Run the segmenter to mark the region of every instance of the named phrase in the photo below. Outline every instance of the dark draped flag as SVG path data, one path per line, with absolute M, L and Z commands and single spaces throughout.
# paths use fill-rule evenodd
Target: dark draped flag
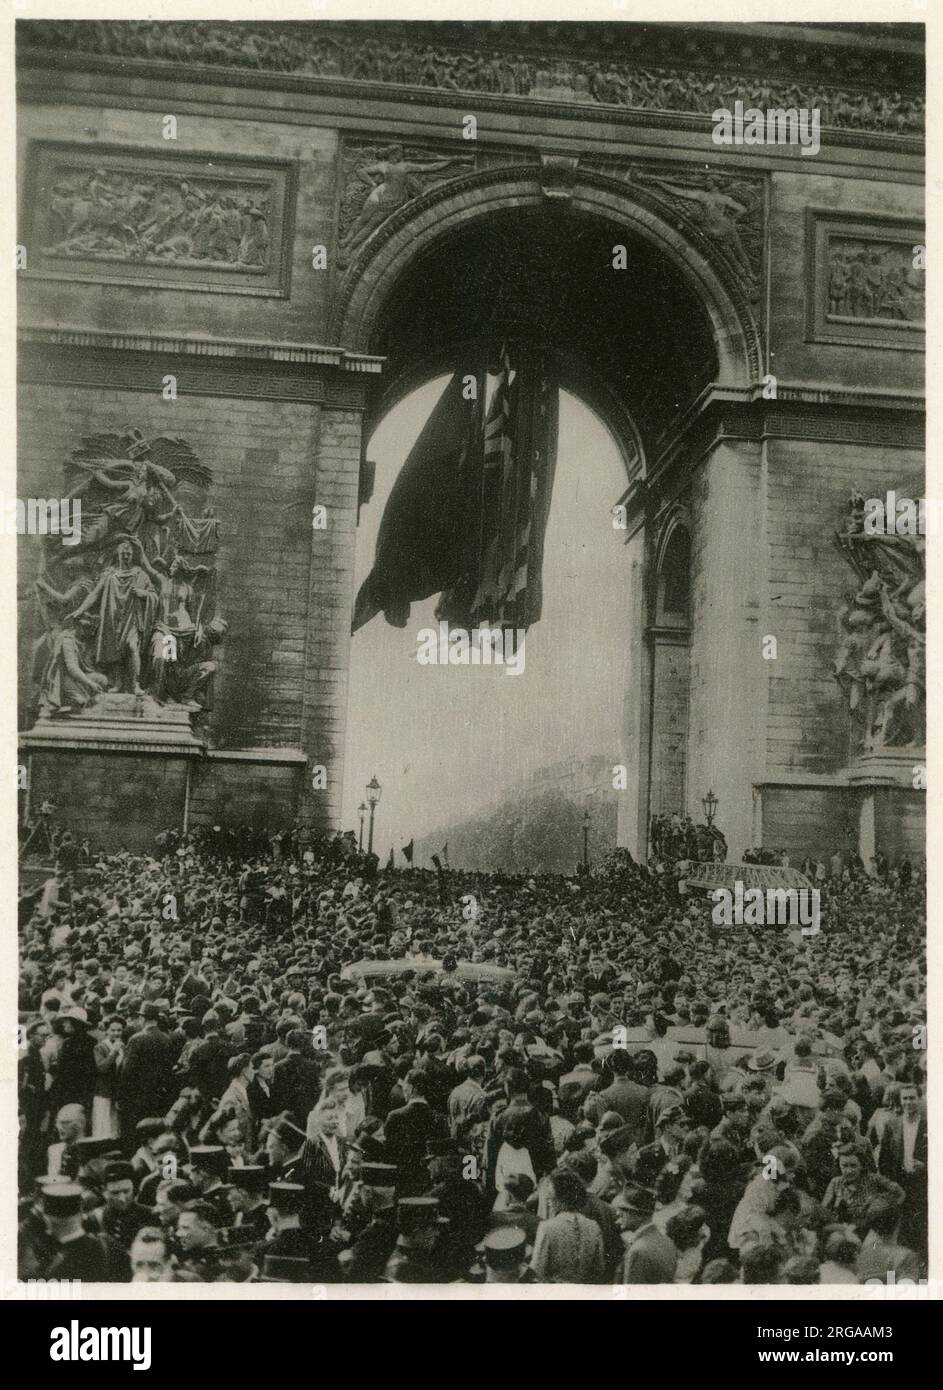
M 381 610 L 391 626 L 406 627 L 411 603 L 439 593 L 460 582 L 466 555 L 468 469 L 480 435 L 480 398 L 483 392 L 483 378 L 478 382 L 477 399 L 465 399 L 464 375 L 456 372 L 446 386 L 408 456 L 388 498 L 379 529 L 373 568 L 357 594 L 351 630 L 355 632 Z
M 414 445 L 389 496 L 379 530 L 374 567 L 358 593 L 351 630 L 355 631 L 381 610 L 391 625 L 405 627 L 412 602 L 439 593 L 435 617 L 457 627 L 525 630 L 541 617 L 543 549 L 556 463 L 559 392 L 550 354 L 533 347 L 515 348 L 513 356 L 502 347 L 498 376 L 483 420 L 485 371 L 476 374 L 477 400 L 466 399 L 467 374 L 454 374 Z

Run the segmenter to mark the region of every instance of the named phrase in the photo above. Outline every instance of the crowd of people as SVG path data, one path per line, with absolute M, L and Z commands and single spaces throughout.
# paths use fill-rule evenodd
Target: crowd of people
M 20 1278 L 120 1282 L 804 1284 L 918 1280 L 927 1270 L 925 886 L 919 871 L 870 873 L 839 854 L 821 880 L 822 930 L 812 939 L 784 927 L 715 927 L 704 890 L 686 892 L 677 863 L 667 857 L 652 871 L 623 854 L 605 873 L 568 878 L 379 868 L 348 835 L 320 841 L 298 827 L 274 837 L 239 827 L 160 835 L 151 855 L 67 851 L 53 879 L 28 901 L 20 922 Z

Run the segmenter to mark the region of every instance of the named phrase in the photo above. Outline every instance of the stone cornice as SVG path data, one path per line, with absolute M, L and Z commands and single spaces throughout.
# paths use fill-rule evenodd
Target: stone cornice
M 175 375 L 180 394 L 252 400 L 299 402 L 306 405 L 361 410 L 367 405 L 368 389 L 382 365 L 382 359 L 347 353 L 341 349 L 302 345 L 196 339 L 156 334 L 141 335 L 52 328 L 24 328 L 19 335 L 18 374 L 21 384 L 153 392 L 167 373 Z
M 635 478 L 621 501 L 627 506 L 629 522 L 627 540 L 634 535 L 645 516 L 649 499 L 657 499 L 658 506 L 681 491 L 718 441 L 787 440 L 922 449 L 925 443 L 925 404 L 923 395 L 807 386 L 779 382 L 776 400 L 763 400 L 761 386 L 747 389 L 709 387 L 695 402 L 648 466 L 646 476 Z
M 128 333 L 94 329 L 64 328 L 57 325 L 27 325 L 18 330 L 19 342 L 24 345 L 54 346 L 155 354 L 169 354 L 200 358 L 245 359 L 257 362 L 285 363 L 332 367 L 348 373 L 377 374 L 382 372 L 385 358 L 366 354 L 349 352 L 342 348 L 321 345 L 251 340 L 200 338 L 154 333 Z

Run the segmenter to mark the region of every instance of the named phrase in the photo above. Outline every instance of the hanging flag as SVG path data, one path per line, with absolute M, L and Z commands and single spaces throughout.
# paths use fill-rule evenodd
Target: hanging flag
M 464 579 L 469 553 L 467 522 L 469 477 L 480 431 L 480 402 L 484 386 L 483 374 L 473 399 L 467 399 L 463 373 L 456 372 L 447 384 L 409 454 L 390 493 L 379 528 L 374 565 L 357 596 L 350 631 L 355 632 L 381 610 L 391 626 L 406 627 L 412 602 L 440 593 Z
M 518 503 L 513 560 L 505 596 L 506 621 L 512 626 L 526 630 L 541 618 L 543 593 L 542 577 L 544 545 L 551 504 L 557 453 L 559 405 L 558 384 L 546 353 L 534 353 L 526 367 L 522 367 L 518 415 L 521 425 Z
M 499 607 L 500 538 L 507 480 L 513 468 L 512 411 L 512 368 L 506 345 L 502 345 L 498 377 L 488 408 L 483 431 L 481 482 L 477 524 L 478 548 L 477 586 L 470 608 L 469 627 L 476 627 L 493 621 Z
M 548 354 L 535 348 L 516 348 L 514 367 L 506 348 L 502 349 L 499 377 L 491 400 L 484 429 L 480 578 L 472 609 L 472 626 L 490 625 L 514 630 L 527 628 L 541 617 L 543 548 L 556 464 L 559 390 Z
M 448 842 L 446 842 L 442 848 L 442 854 L 444 858 L 447 865 L 449 861 L 448 854 Z
M 413 862 L 414 848 L 414 841 L 412 838 L 408 844 L 403 847 L 401 851 L 404 857 L 411 866 Z

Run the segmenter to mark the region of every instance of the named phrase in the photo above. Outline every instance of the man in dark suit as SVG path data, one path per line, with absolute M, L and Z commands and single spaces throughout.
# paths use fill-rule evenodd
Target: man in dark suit
M 419 1196 L 427 1190 L 429 1182 L 426 1166 L 426 1155 L 433 1140 L 448 1138 L 446 1118 L 433 1111 L 429 1103 L 430 1077 L 425 1071 L 411 1070 L 401 1084 L 406 1102 L 401 1108 L 389 1112 L 384 1127 L 386 1158 L 398 1169 L 398 1190 L 401 1197 Z
M 649 1090 L 635 1081 L 632 1075 L 632 1058 L 625 1048 L 617 1048 L 608 1057 L 607 1066 L 612 1078 L 611 1083 L 602 1090 L 589 1095 L 584 1105 L 584 1114 L 594 1125 L 598 1125 L 603 1115 L 609 1111 L 617 1112 L 633 1132 L 633 1141 L 641 1146 L 649 1137 L 648 1129 L 649 1117 Z
M 218 1014 L 213 1010 L 209 1010 L 202 1017 L 203 1039 L 193 1051 L 190 1058 L 189 1075 L 192 1082 L 199 1090 L 204 1100 L 217 1103 L 229 1085 L 228 1063 L 232 1055 L 232 1048 L 222 1037 L 220 1032 L 221 1024 Z
M 554 1168 L 556 1158 L 549 1118 L 529 1100 L 527 1074 L 519 1069 L 513 1068 L 506 1074 L 505 1083 L 508 1105 L 490 1122 L 485 1147 L 486 1173 L 486 1192 L 493 1193 L 495 1189 L 495 1173 L 498 1156 L 510 1125 L 527 1150 L 538 1181 Z
M 599 1075 L 591 1065 L 594 1057 L 594 1048 L 592 1042 L 582 1041 L 576 1043 L 573 1049 L 574 1069 L 561 1077 L 558 1086 L 558 1096 L 560 1112 L 566 1119 L 575 1122 L 580 1108 L 599 1079 Z
M 308 1114 L 317 1102 L 320 1092 L 320 1070 L 314 1060 L 306 1054 L 308 1036 L 301 1029 L 292 1029 L 287 1036 L 288 1055 L 275 1064 L 272 1088 L 272 1093 L 276 1114 L 286 1111 L 300 1129 L 305 1130 Z
M 884 1128 L 878 1150 L 877 1163 L 879 1173 L 900 1186 L 905 1194 L 901 1222 L 901 1241 L 924 1257 L 927 1251 L 928 1157 L 927 1123 L 917 1083 L 906 1082 L 901 1085 L 900 1098 L 902 1113 L 891 1117 Z
M 153 1002 L 145 1001 L 141 1006 L 142 1030 L 130 1038 L 118 1076 L 117 1095 L 123 1135 L 133 1135 L 138 1121 L 145 1117 L 163 1114 L 169 1109 L 177 1094 L 178 1080 L 174 1074 L 176 1046 L 159 1025 L 159 1011 Z
M 262 1121 L 271 1118 L 280 1113 L 274 1091 L 274 1079 L 275 1063 L 270 1054 L 259 1051 L 252 1058 L 254 1074 L 247 1087 L 247 1092 L 252 1120 L 257 1132 Z

